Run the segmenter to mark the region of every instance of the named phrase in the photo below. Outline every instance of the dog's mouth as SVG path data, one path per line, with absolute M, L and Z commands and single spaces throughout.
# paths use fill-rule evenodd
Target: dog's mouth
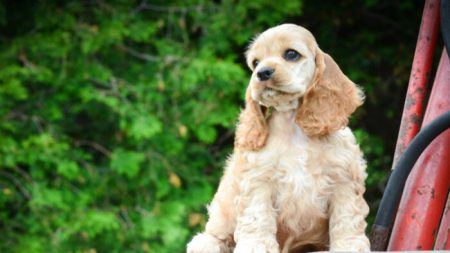
M 272 84 L 268 84 L 262 85 L 254 84 L 250 87 L 251 89 L 251 96 L 253 100 L 259 104 L 259 108 L 261 112 L 263 117 L 267 119 L 272 115 L 272 109 L 279 111 L 284 111 L 292 109 L 298 105 L 298 100 L 303 96 L 304 92 L 293 90 L 292 85 L 279 85 L 275 86 Z
M 290 110 L 291 109 L 298 106 L 302 103 L 303 97 L 303 93 L 299 92 L 289 92 L 274 88 L 270 87 L 265 87 L 261 92 L 258 97 L 259 98 L 254 100 L 257 101 L 259 105 L 259 108 L 264 118 L 267 119 L 271 116 L 273 110 L 280 111 Z
M 280 94 L 284 95 L 287 94 L 291 94 L 288 92 L 284 91 L 280 89 L 278 89 L 271 87 L 265 87 L 263 91 L 264 92 L 272 93 L 276 94 Z
M 259 101 L 267 106 L 269 106 L 281 104 L 289 101 L 292 100 L 300 98 L 303 94 L 302 92 L 297 92 L 291 91 L 288 89 L 283 89 L 283 87 L 280 87 L 266 86 L 259 92 L 258 99 Z

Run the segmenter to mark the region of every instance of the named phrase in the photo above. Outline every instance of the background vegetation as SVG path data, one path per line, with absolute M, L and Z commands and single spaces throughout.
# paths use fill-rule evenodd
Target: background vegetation
M 374 210 L 377 204 L 385 175 L 389 169 L 423 6 L 420 1 L 359 0 L 237 1 L 230 0 L 208 1 L 85 0 L 81 1 L 3 1 L 0 7 L 0 252 L 183 252 L 185 242 L 205 224 L 205 205 L 211 198 L 221 174 L 223 162 L 232 149 L 234 126 L 238 112 L 243 104 L 243 95 L 250 72 L 245 67 L 243 53 L 248 42 L 255 34 L 271 26 L 286 22 L 301 24 L 313 32 L 323 50 L 331 54 L 349 76 L 366 89 L 367 102 L 355 115 L 351 123 L 369 162 L 369 172 L 367 198 Z

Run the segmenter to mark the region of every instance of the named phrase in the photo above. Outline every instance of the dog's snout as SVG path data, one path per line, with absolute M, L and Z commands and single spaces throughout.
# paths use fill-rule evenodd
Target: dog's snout
M 257 76 L 260 81 L 265 81 L 270 79 L 273 75 L 275 71 L 276 70 L 270 67 L 263 67 L 257 71 Z

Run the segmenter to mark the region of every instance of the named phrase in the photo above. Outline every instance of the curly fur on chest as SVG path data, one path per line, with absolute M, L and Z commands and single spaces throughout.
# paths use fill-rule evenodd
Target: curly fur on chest
M 364 166 L 364 161 L 349 129 L 345 129 L 332 136 L 318 140 L 309 139 L 295 123 L 292 112 L 275 112 L 270 121 L 270 135 L 265 148 L 256 152 L 246 152 L 230 157 L 229 169 L 233 175 L 233 180 L 237 188 L 237 194 L 234 200 L 236 211 L 239 212 L 239 201 L 245 201 L 249 194 L 254 199 L 261 189 L 270 189 L 271 200 L 277 217 L 277 238 L 282 247 L 287 243 L 295 244 L 297 248 L 306 244 L 325 249 L 328 241 L 328 230 L 329 202 L 335 187 L 339 187 L 341 178 L 335 175 L 340 174 L 345 174 L 345 167 L 355 161 L 350 161 L 355 157 L 352 153 L 360 156 L 360 163 Z M 252 207 L 257 211 L 257 203 Z M 244 162 L 247 166 L 237 165 Z M 300 240 L 306 236 L 307 240 Z

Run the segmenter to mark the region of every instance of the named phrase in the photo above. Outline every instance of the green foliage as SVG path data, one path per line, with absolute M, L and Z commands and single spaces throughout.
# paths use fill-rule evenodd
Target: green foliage
M 387 107 L 385 97 L 392 90 L 382 85 L 386 79 L 398 89 L 407 76 L 408 58 L 403 57 L 413 52 L 407 44 L 385 46 L 376 55 L 370 49 L 385 39 L 383 31 L 351 27 L 353 15 L 346 14 L 349 4 L 354 13 L 376 11 L 381 1 L 345 1 L 344 7 L 329 8 L 316 1 L 235 1 L 231 0 L 215 1 L 45 1 L 0 1 L 0 188 L 1 252 L 183 252 L 187 240 L 204 225 L 206 219 L 205 204 L 211 199 L 217 185 L 225 158 L 232 148 L 234 127 L 249 75 L 244 62 L 243 53 L 248 42 L 254 35 L 268 27 L 284 22 L 295 22 L 309 26 L 325 50 L 337 58 L 351 78 L 361 84 L 368 92 L 368 106 L 357 114 L 353 122 L 357 136 L 369 160 L 368 190 L 373 204 L 379 197 L 376 190 L 385 174 L 381 169 L 389 164 L 391 154 L 385 137 L 390 135 L 371 128 L 371 120 L 379 120 L 386 115 L 391 119 L 399 115 L 393 107 Z M 393 15 L 413 10 L 413 5 L 394 5 Z M 352 41 L 336 33 L 353 28 Z M 375 118 L 368 117 L 378 105 L 384 106 Z M 401 39 L 412 33 L 398 33 Z M 385 78 L 393 73 L 402 77 Z M 386 66 L 375 72 L 376 66 Z M 408 24 L 410 18 L 399 22 Z M 311 20 L 322 23 L 317 26 Z
M 110 168 L 115 171 L 120 175 L 124 175 L 128 177 L 128 178 L 132 178 L 136 176 L 139 172 L 140 167 L 140 163 L 144 161 L 145 157 L 144 153 L 130 151 L 126 151 L 119 148 L 112 153 L 110 161 Z

